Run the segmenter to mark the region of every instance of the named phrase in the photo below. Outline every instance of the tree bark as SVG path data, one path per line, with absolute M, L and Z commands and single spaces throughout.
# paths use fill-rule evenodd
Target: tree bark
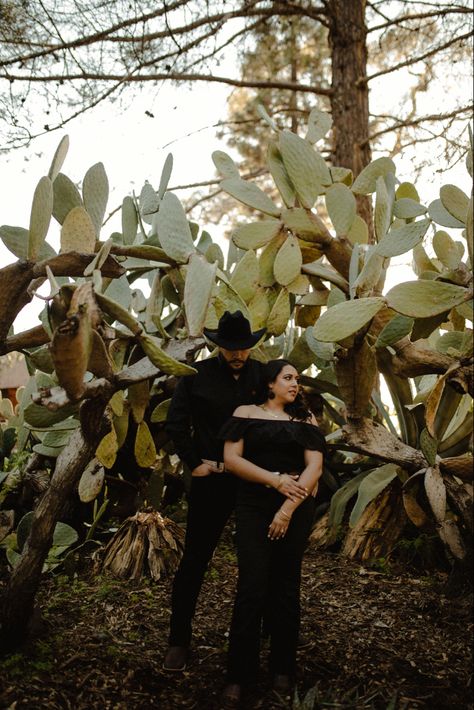
M 377 458 L 383 461 L 394 463 L 412 473 L 426 467 L 428 463 L 421 451 L 405 444 L 390 433 L 384 426 L 365 418 L 350 422 L 342 427 L 344 442 L 351 447 L 352 451 Z
M 0 648 L 8 650 L 19 645 L 27 635 L 34 608 L 34 602 L 39 584 L 43 564 L 51 545 L 55 526 L 65 501 L 71 494 L 74 487 L 91 457 L 100 439 L 105 433 L 98 427 L 95 432 L 95 440 L 86 441 L 79 427 L 72 435 L 69 442 L 58 457 L 54 474 L 49 487 L 45 492 L 35 511 L 31 531 L 20 560 L 14 569 L 2 600 L 0 638 Z
M 392 346 L 396 351 L 391 360 L 391 366 L 395 374 L 402 378 L 415 377 L 427 374 L 443 374 L 452 367 L 448 380 L 457 391 L 474 395 L 473 358 L 466 358 L 461 361 L 449 355 L 444 354 L 427 347 L 418 341 L 413 342 L 406 336 Z
M 332 65 L 332 93 L 330 97 L 333 122 L 333 144 L 332 159 L 333 165 L 351 169 L 355 177 L 371 160 L 371 152 L 369 140 L 369 97 L 367 79 L 367 61 L 368 55 L 366 41 L 367 28 L 365 22 L 366 0 L 330 0 L 328 5 L 329 37 Z M 372 210 L 370 197 L 358 197 L 358 211 L 369 227 L 369 235 L 373 234 L 372 223 Z
M 27 290 L 32 278 L 33 264 L 25 261 L 20 261 L 7 266 L 0 271 L 1 280 L 0 291 L 0 356 L 6 352 L 5 343 L 9 330 L 17 315 L 22 309 L 31 299 Z
M 14 569 L 1 601 L 0 618 L 0 648 L 7 650 L 18 646 L 28 634 L 43 565 L 51 545 L 55 526 L 65 502 L 72 493 L 84 469 L 91 459 L 100 440 L 110 428 L 108 419 L 104 414 L 106 404 L 113 392 L 130 384 L 155 377 L 162 373 L 146 357 L 114 376 L 113 383 L 103 378 L 95 380 L 86 387 L 80 413 L 81 425 L 72 435 L 67 445 L 58 457 L 50 485 L 39 502 L 35 512 L 31 530 L 20 560 Z M 184 360 L 190 360 L 195 352 L 203 347 L 203 338 L 187 338 L 182 340 L 171 340 L 166 350 L 171 356 Z M 63 389 L 59 387 L 38 397 L 40 403 L 53 410 L 64 406 L 70 402 Z
M 30 348 L 40 346 L 50 342 L 50 337 L 41 324 L 21 333 L 7 337 L 5 343 L 5 352 L 20 351 L 26 348 Z
M 11 326 L 20 312 L 33 298 L 32 288 L 36 279 L 43 279 L 47 277 L 47 265 L 55 276 L 82 276 L 85 269 L 94 257 L 94 254 L 81 254 L 74 252 L 68 252 L 40 262 L 36 262 L 21 260 L 0 269 L 0 356 L 12 350 L 11 343 L 7 348 L 7 338 Z M 118 278 L 126 272 L 123 268 L 113 257 L 108 256 L 101 268 L 101 275 L 112 278 Z M 22 340 L 21 347 L 29 346 Z

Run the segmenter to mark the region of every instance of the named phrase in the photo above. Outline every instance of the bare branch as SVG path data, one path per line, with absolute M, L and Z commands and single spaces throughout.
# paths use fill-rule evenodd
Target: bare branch
M 472 31 L 456 37 L 441 45 L 439 45 L 428 52 L 418 56 L 413 57 L 389 68 L 375 73 L 359 80 L 362 82 L 369 82 L 381 76 L 392 73 L 402 68 L 415 64 L 444 50 L 457 43 L 470 38 L 474 35 L 473 31 Z
M 64 119 L 54 126 L 47 126 L 45 130 L 35 134 L 28 133 L 26 140 L 26 145 L 33 139 L 60 129 L 79 116 L 94 108 L 104 100 L 108 98 L 122 88 L 126 83 L 130 81 L 131 75 L 127 75 L 118 80 L 113 86 L 98 94 L 95 99 Z M 0 148 L 0 151 L 9 150 L 9 146 L 7 143 L 6 147 Z
M 149 379 L 153 379 L 163 374 L 161 370 L 154 366 L 148 358 L 144 357 L 134 364 L 118 373 L 110 380 L 103 377 L 94 379 L 84 385 L 84 392 L 81 399 L 86 400 L 98 399 L 107 401 L 115 391 L 125 389 L 130 386 Z M 194 354 L 204 347 L 205 343 L 204 338 L 187 338 L 182 340 L 171 340 L 164 349 L 169 356 L 181 361 L 191 360 Z M 63 387 L 58 387 L 44 388 L 32 396 L 33 401 L 39 405 L 46 407 L 49 411 L 56 411 L 72 403 Z
M 69 49 L 92 45 L 103 42 L 126 44 L 142 44 L 165 38 L 170 36 L 180 50 L 175 38 L 179 35 L 187 35 L 205 25 L 223 23 L 232 19 L 253 17 L 257 16 L 261 18 L 273 16 L 277 13 L 284 16 L 301 15 L 311 16 L 319 21 L 325 18 L 317 13 L 315 16 L 299 6 L 288 3 L 282 4 L 275 8 L 266 8 L 256 9 L 252 7 L 258 4 L 259 0 L 252 0 L 251 4 L 248 3 L 241 9 L 230 12 L 222 12 L 201 17 L 193 22 L 173 28 L 169 27 L 166 17 L 167 13 L 187 4 L 189 0 L 179 0 L 171 6 L 165 6 L 159 10 L 139 17 L 131 18 L 100 32 L 82 37 L 76 37 L 68 42 L 62 42 L 50 45 L 42 51 L 19 56 L 5 61 L 0 62 L 0 66 L 7 66 L 19 62 L 25 62 Z M 130 33 L 118 35 L 118 31 L 136 25 L 142 25 L 151 19 L 165 15 L 165 29 L 160 31 L 136 36 Z
M 425 20 L 433 17 L 438 18 L 453 14 L 472 14 L 472 9 L 465 7 L 449 7 L 442 10 L 440 9 L 430 12 L 414 14 L 408 14 L 399 16 L 392 19 L 389 19 L 384 23 L 368 28 L 368 33 L 383 30 L 389 27 L 396 26 L 408 21 L 417 20 Z
M 223 190 L 219 189 L 205 195 L 194 201 L 194 202 L 187 206 L 186 210 L 186 214 L 190 212 L 196 207 L 204 202 L 205 202 L 215 197 L 221 193 L 222 191 Z
M 5 353 L 10 352 L 23 350 L 29 348 L 43 345 L 49 342 L 50 338 L 48 334 L 41 325 L 35 327 L 18 334 L 7 337 L 5 345 Z
M 383 461 L 396 463 L 411 472 L 415 472 L 429 465 L 422 452 L 407 445 L 393 435 L 383 426 L 371 420 L 364 419 L 347 423 L 342 429 L 344 442 L 349 446 L 351 450 L 366 455 L 372 456 Z
M 416 126 L 423 123 L 433 121 L 443 121 L 457 116 L 463 113 L 472 111 L 474 105 L 467 105 L 469 106 L 464 106 L 454 111 L 447 114 L 433 114 L 419 117 L 419 118 L 408 120 L 402 120 L 374 133 L 370 134 L 368 141 L 372 141 L 376 138 L 387 133 L 395 131 L 401 128 Z
M 329 96 L 333 93 L 331 88 L 310 86 L 296 82 L 272 81 L 251 81 L 239 80 L 228 77 L 177 72 L 146 74 L 138 74 L 130 75 L 125 80 L 124 75 L 87 72 L 82 74 L 71 74 L 66 76 L 58 74 L 27 76 L 15 75 L 3 72 L 0 77 L 11 81 L 48 83 L 62 81 L 80 81 L 89 80 L 109 82 L 132 83 L 167 80 L 176 81 L 198 81 L 223 83 L 231 86 L 264 89 L 275 88 L 301 92 L 312 93 L 316 95 Z
M 17 56 L 7 61 L 0 61 L 0 66 L 6 66 L 20 62 L 26 62 L 32 59 L 38 58 L 69 49 L 105 41 L 113 34 L 122 29 L 128 28 L 135 24 L 142 24 L 147 21 L 161 16 L 172 10 L 176 9 L 187 4 L 189 0 L 177 0 L 171 5 L 162 7 L 140 17 L 135 17 L 125 20 L 102 31 L 94 34 L 75 39 L 65 43 L 57 43 L 53 45 L 48 45 L 43 51 Z M 126 38 L 115 38 L 119 41 L 126 41 Z
M 222 178 L 217 178 L 212 180 L 174 186 L 167 188 L 172 191 L 180 189 L 189 189 L 193 188 L 213 185 L 221 183 Z M 251 179 L 256 177 L 260 177 L 261 175 L 268 174 L 268 170 L 262 169 L 258 169 L 241 175 L 241 179 Z

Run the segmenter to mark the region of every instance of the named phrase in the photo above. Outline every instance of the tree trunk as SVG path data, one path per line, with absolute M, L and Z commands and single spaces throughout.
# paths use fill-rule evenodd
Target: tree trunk
M 290 81 L 294 83 L 298 82 L 298 73 L 297 58 L 298 54 L 297 39 L 295 35 L 294 25 L 291 21 L 290 28 L 290 40 L 291 62 Z M 291 131 L 297 135 L 298 129 L 297 96 L 297 92 L 295 91 L 290 93 L 290 102 L 289 104 L 291 120 Z
M 371 151 L 369 141 L 369 97 L 367 81 L 367 56 L 365 14 L 366 0 L 330 0 L 328 7 L 329 31 L 329 43 L 331 51 L 332 69 L 332 85 L 331 106 L 333 122 L 333 144 L 332 161 L 334 165 L 351 169 L 355 177 L 371 160 Z M 369 234 L 372 235 L 372 211 L 370 198 L 361 196 L 358 200 L 358 212 L 366 221 L 369 227 Z
M 35 511 L 31 530 L 21 558 L 13 572 L 4 594 L 1 607 L 0 648 L 8 650 L 21 644 L 27 635 L 34 608 L 34 602 L 44 561 L 51 546 L 55 526 L 65 502 L 73 490 L 104 432 L 97 426 L 96 440 L 87 442 L 79 428 L 73 433 L 69 442 L 58 457 L 54 474 L 49 487 L 41 499 Z
M 31 530 L 20 560 L 14 569 L 1 600 L 0 609 L 0 649 L 9 649 L 19 646 L 28 634 L 43 565 L 51 545 L 55 526 L 61 514 L 64 504 L 71 495 L 83 471 L 93 456 L 99 442 L 112 426 L 105 412 L 106 403 L 117 389 L 123 389 L 128 385 L 158 376 L 162 372 L 153 365 L 148 358 L 144 358 L 114 376 L 113 384 L 104 378 L 94 380 L 86 386 L 86 398 L 82 403 L 80 411 L 81 427 L 74 431 L 67 445 L 58 457 L 50 485 L 35 509 Z M 166 349 L 167 354 L 183 361 L 192 360 L 192 356 L 204 345 L 202 338 L 187 338 L 182 340 L 171 340 Z M 49 391 L 45 390 L 38 398 L 38 402 L 54 410 L 69 403 L 66 392 L 58 387 Z

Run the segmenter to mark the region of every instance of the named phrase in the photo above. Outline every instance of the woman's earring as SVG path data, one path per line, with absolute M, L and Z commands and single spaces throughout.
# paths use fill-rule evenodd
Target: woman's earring
M 275 395 L 271 388 L 269 388 L 268 393 L 268 399 L 274 399 L 275 397 Z

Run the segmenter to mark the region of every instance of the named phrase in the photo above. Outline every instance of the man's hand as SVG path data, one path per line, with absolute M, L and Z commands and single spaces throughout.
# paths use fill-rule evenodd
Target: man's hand
M 282 474 L 278 475 L 275 487 L 278 491 L 294 502 L 305 499 L 307 497 L 308 493 L 307 489 L 297 481 L 298 475 Z
M 201 463 L 201 464 L 194 469 L 193 468 L 192 475 L 194 477 L 204 477 L 209 475 L 212 471 L 210 465 L 205 463 Z

